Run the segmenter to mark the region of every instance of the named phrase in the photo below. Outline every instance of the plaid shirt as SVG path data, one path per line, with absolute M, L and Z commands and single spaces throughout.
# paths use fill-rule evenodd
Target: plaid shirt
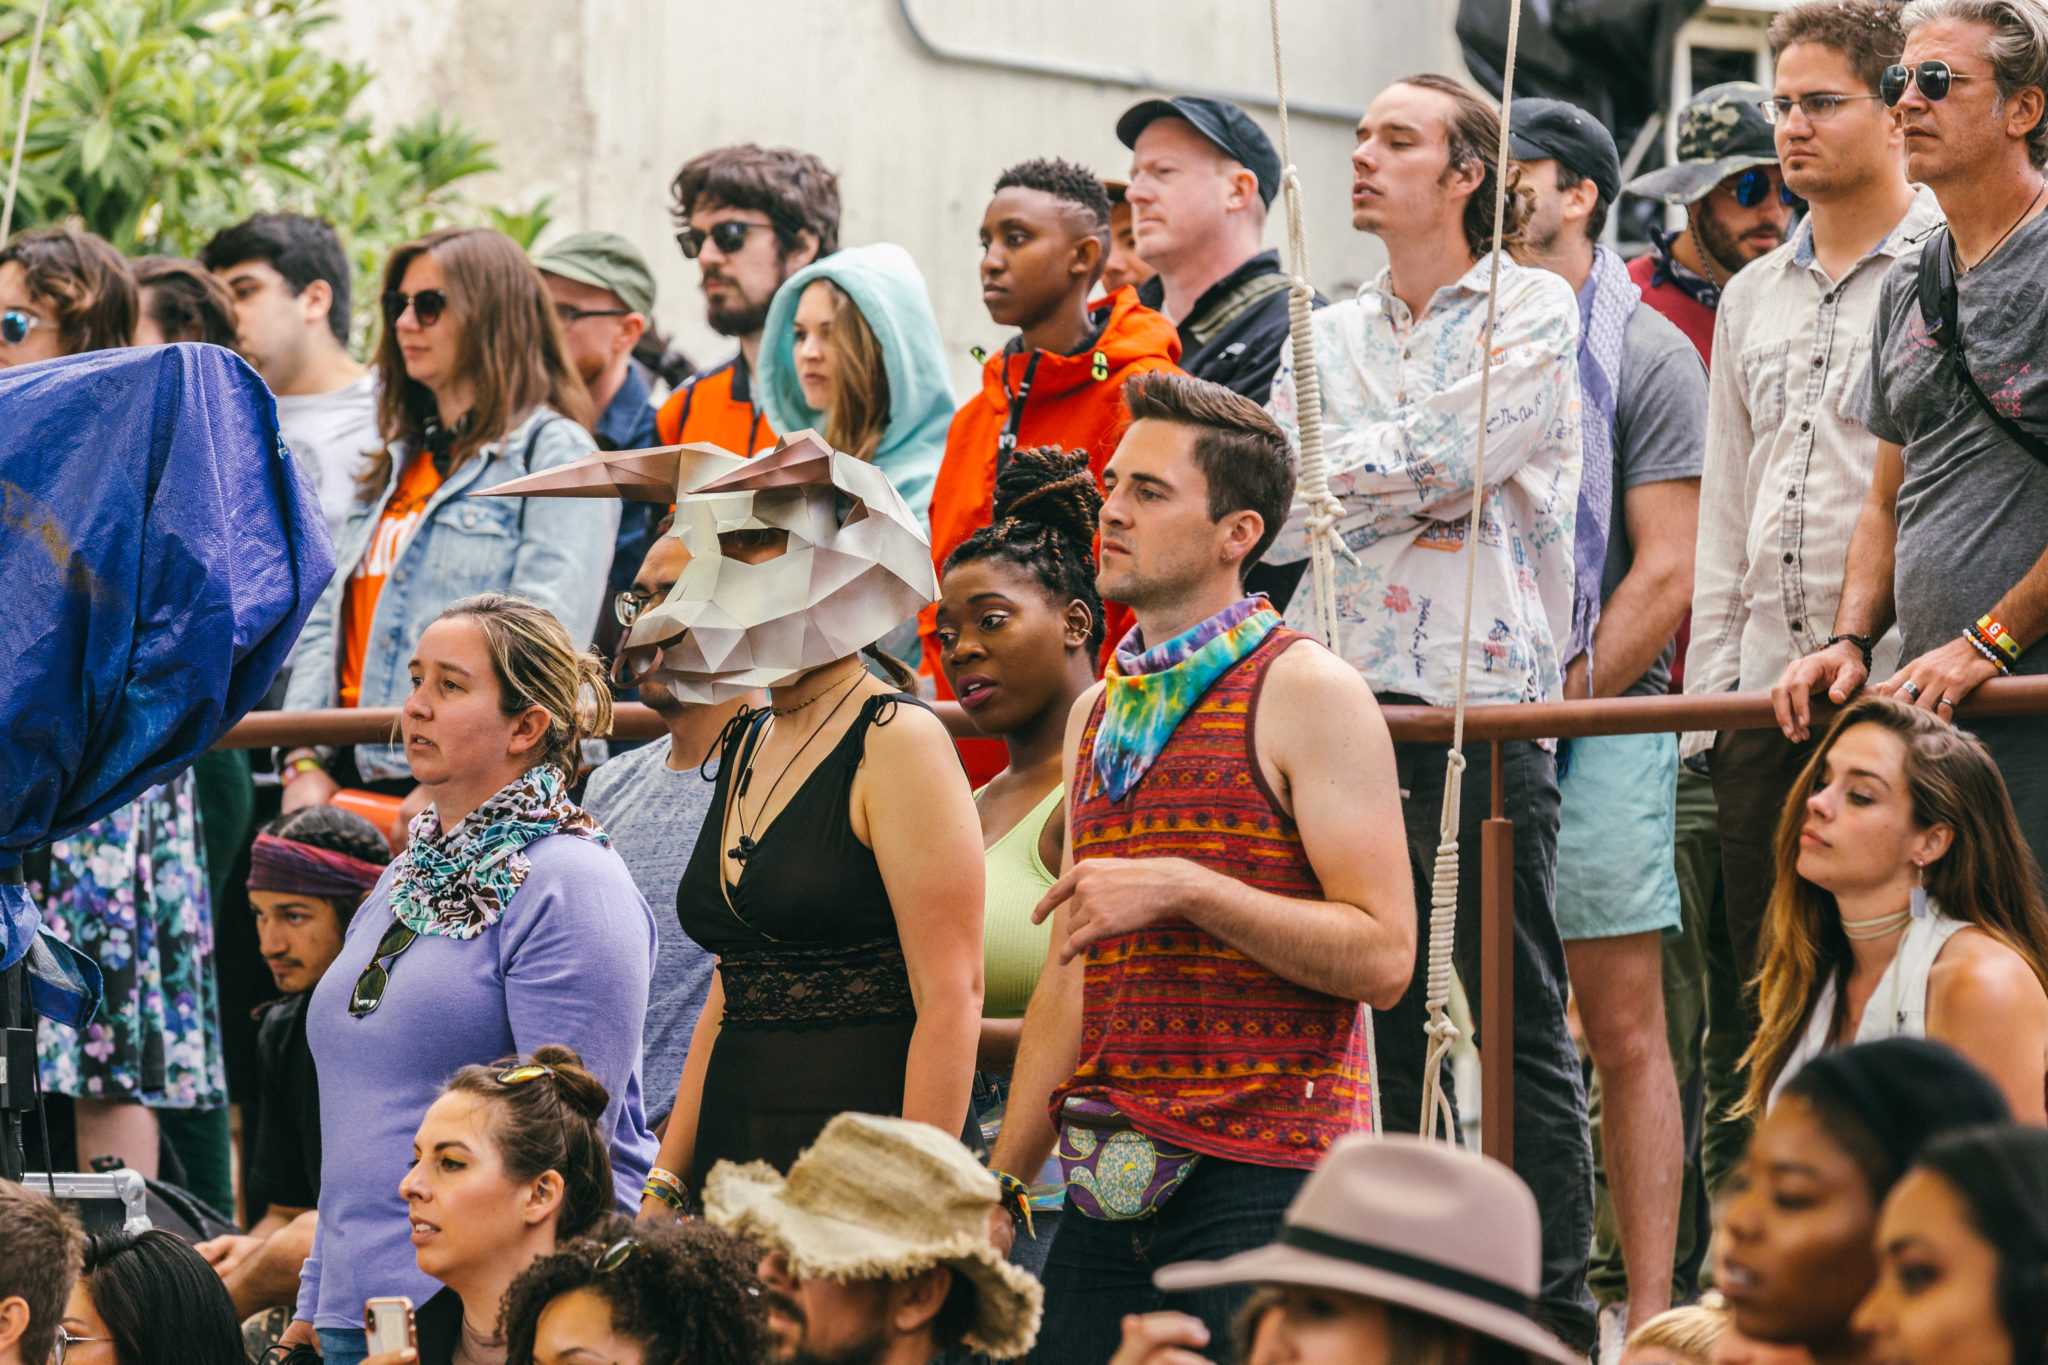
M 1900 224 L 1838 282 L 1829 278 L 1815 258 L 1809 219 L 1788 242 L 1744 268 L 1726 287 L 1716 323 L 1705 466 L 1702 483 L 1692 627 L 1684 677 L 1688 694 L 1769 688 L 1793 660 L 1825 646 L 1840 601 L 1849 542 L 1870 487 L 1878 442 L 1856 416 L 1856 397 L 1867 369 L 1881 282 L 1894 261 L 1943 221 L 1934 194 L 1923 187 Z M 1899 639 L 1892 629 L 1874 650 L 1873 677 L 1887 677 L 1899 660 Z M 1686 736 L 1687 756 L 1712 745 L 1711 733 Z
M 1339 634 L 1334 646 L 1379 693 L 1413 694 L 1439 706 L 1453 703 L 1464 628 L 1465 545 L 1472 498 L 1481 349 L 1491 266 L 1484 257 L 1458 281 L 1439 290 L 1418 318 L 1393 294 L 1385 271 L 1355 297 L 1314 314 L 1329 485 L 1344 507 L 1340 531 L 1360 562 L 1336 561 Z M 1552 700 L 1561 692 L 1561 649 L 1571 618 L 1574 531 L 1581 458 L 1577 300 L 1562 277 L 1502 260 L 1496 324 L 1468 697 L 1477 703 Z M 1291 351 L 1277 373 L 1270 408 L 1293 442 L 1298 438 Z M 1305 509 L 1298 503 L 1266 558 L 1279 563 L 1306 558 Z M 1313 585 L 1305 581 L 1288 606 L 1289 625 L 1316 632 Z

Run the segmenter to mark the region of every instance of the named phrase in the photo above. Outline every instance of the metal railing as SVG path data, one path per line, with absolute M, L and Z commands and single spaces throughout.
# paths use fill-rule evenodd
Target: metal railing
M 1481 1116 L 1483 1151 L 1512 1163 L 1513 1071 L 1513 925 L 1512 824 L 1503 809 L 1500 741 L 1654 733 L 1764 729 L 1777 725 L 1768 692 L 1736 692 L 1707 695 L 1676 695 L 1467 707 L 1466 739 L 1492 748 L 1492 810 L 1481 834 L 1481 968 L 1477 996 L 1482 1067 Z M 215 748 L 255 748 L 392 742 L 398 721 L 397 709 L 333 709 L 307 712 L 258 712 L 237 723 Z M 1955 720 L 1966 728 L 1972 718 L 2048 714 L 2048 676 L 1988 680 L 1956 709 Z M 1453 713 L 1441 707 L 1389 706 L 1383 710 L 1395 741 L 1449 744 Z M 619 704 L 612 733 L 622 738 L 650 739 L 666 732 L 658 715 L 640 704 Z M 1813 729 L 1819 734 L 1836 709 L 1823 701 L 1814 708 Z

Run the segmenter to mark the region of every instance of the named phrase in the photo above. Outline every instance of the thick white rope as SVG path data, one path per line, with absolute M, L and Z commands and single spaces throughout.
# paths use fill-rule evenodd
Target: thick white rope
M 1313 290 L 1310 280 L 1301 185 L 1292 156 L 1278 0 L 1269 0 L 1284 198 L 1288 235 L 1290 340 L 1300 448 L 1298 494 L 1309 511 L 1306 526 L 1318 636 L 1328 648 L 1336 645 L 1337 615 L 1334 560 L 1338 552 L 1355 565 L 1357 558 L 1336 532 L 1343 508 L 1329 488 L 1322 432 L 1322 407 L 1311 319 Z M 1371 1006 L 1361 1006 L 1371 1097 L 1372 1131 L 1382 1132 L 1380 1082 Z
M 29 55 L 29 61 L 21 96 L 21 105 L 4 198 L 4 204 L 0 204 L 0 245 L 8 241 L 25 147 L 25 141 L 47 19 L 49 0 L 41 0 Z
M 1520 0 L 1511 0 L 1495 171 L 1495 201 L 1489 288 L 1480 357 L 1479 415 L 1472 482 L 1472 501 L 1465 546 L 1467 569 L 1458 677 L 1454 703 L 1453 738 L 1447 760 L 1439 843 L 1432 881 L 1431 922 L 1426 992 L 1428 1050 L 1425 1058 L 1421 1134 L 1455 1141 L 1455 1114 L 1442 1086 L 1441 1069 L 1459 1033 L 1448 1015 L 1459 879 L 1459 819 L 1462 803 L 1462 778 L 1467 765 L 1463 751 L 1476 559 L 1484 497 L 1485 456 L 1490 414 L 1490 386 L 1507 188 L 1508 131 L 1521 11 Z

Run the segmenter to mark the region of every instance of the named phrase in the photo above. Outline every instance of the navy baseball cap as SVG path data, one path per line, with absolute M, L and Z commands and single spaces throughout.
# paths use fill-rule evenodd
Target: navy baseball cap
M 1553 159 L 1585 179 L 1591 180 L 1610 204 L 1620 197 L 1621 188 L 1619 156 L 1612 135 L 1593 115 L 1567 102 L 1544 97 L 1517 98 L 1510 108 L 1509 151 L 1519 161 Z
M 1269 207 L 1278 192 L 1282 167 L 1277 153 L 1267 135 L 1243 109 L 1231 102 L 1201 95 L 1142 101 L 1123 112 L 1116 125 L 1116 134 L 1125 147 L 1135 148 L 1136 140 L 1145 127 L 1160 118 L 1173 117 L 1187 121 L 1228 156 L 1254 172 L 1263 204 Z

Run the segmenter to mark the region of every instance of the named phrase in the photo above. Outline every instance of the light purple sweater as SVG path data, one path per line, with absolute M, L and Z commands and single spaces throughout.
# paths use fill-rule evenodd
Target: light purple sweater
M 319 1075 L 322 1162 L 317 1236 L 302 1274 L 296 1316 L 325 1329 L 361 1328 L 366 1297 L 402 1294 L 421 1304 L 442 1286 L 417 1269 L 400 1182 L 411 1165 L 411 1144 L 419 1123 L 444 1083 L 458 1068 L 557 1043 L 573 1047 L 613 1098 L 600 1124 L 614 1133 L 610 1152 L 621 1213 L 634 1213 L 657 1145 L 645 1122 L 640 1085 L 642 1029 L 656 938 L 652 915 L 618 854 L 588 839 L 554 834 L 527 846 L 531 871 L 497 923 L 469 941 L 423 935 L 393 961 L 381 1006 L 360 1020 L 346 1012 L 354 985 L 392 921 L 389 871 L 354 916 L 341 954 L 315 989 L 308 1009 L 308 1037 Z

